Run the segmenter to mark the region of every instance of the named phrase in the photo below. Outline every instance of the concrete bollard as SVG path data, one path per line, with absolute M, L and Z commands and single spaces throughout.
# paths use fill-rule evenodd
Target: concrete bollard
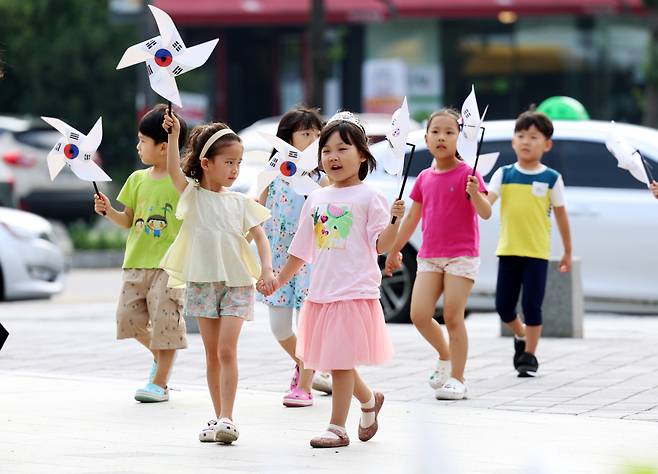
M 559 269 L 559 258 L 551 258 L 549 262 L 545 297 L 542 308 L 543 318 L 543 324 L 542 337 L 560 337 L 583 338 L 583 330 L 584 299 L 582 285 L 580 258 L 574 256 L 571 272 L 561 273 Z M 512 336 L 512 332 L 501 321 L 501 336 Z M 522 319 L 520 303 L 516 310 Z

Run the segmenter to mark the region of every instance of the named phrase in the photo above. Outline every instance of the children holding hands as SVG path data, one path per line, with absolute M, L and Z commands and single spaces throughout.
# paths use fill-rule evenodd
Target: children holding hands
M 384 395 L 371 389 L 361 378 L 356 367 L 363 364 L 382 364 L 392 357 L 393 351 L 379 300 L 381 275 L 377 262 L 377 255 L 389 251 L 396 239 L 400 220 L 404 213 L 404 201 L 396 201 L 390 210 L 383 196 L 362 181 L 376 164 L 368 148 L 365 131 L 354 115 L 348 112 L 341 112 L 332 117 L 321 132 L 319 146 L 319 165 L 333 184 L 310 193 L 302 209 L 298 228 L 290 246 L 288 261 L 272 284 L 273 289 L 281 288 L 305 263 L 312 263 L 310 288 L 301 310 L 296 353 L 306 368 L 331 371 L 333 382 L 332 412 L 329 427 L 309 443 L 314 448 L 346 447 L 350 441 L 345 427 L 352 395 L 360 401 L 362 410 L 358 432 L 360 441 L 369 441 L 378 430 L 377 417 L 384 401 Z M 264 294 L 271 294 L 267 281 L 263 280 L 256 288 Z M 396 224 L 390 224 L 392 215 L 397 217 Z
M 186 290 L 184 313 L 186 317 L 196 317 L 206 353 L 207 381 L 216 416 L 205 425 L 199 435 L 200 441 L 230 443 L 238 439 L 239 433 L 233 420 L 233 411 L 238 381 L 237 342 L 244 321 L 253 319 L 254 294 L 253 279 L 259 278 L 259 287 L 267 291 L 273 291 L 274 279 L 269 244 L 261 225 L 270 215 L 268 210 L 247 196 L 228 190 L 238 176 L 244 148 L 237 134 L 223 123 L 212 123 L 198 126 L 192 131 L 181 168 L 178 148 L 174 146 L 180 134 L 180 122 L 176 116 L 166 114 L 161 127 L 170 131 L 167 155 L 167 169 L 175 188 L 181 195 L 175 215 L 184 222 L 176 239 L 162 259 L 161 266 L 169 275 L 169 286 L 184 286 Z M 247 238 L 248 233 L 255 242 L 261 263 L 261 268 L 252 256 Z

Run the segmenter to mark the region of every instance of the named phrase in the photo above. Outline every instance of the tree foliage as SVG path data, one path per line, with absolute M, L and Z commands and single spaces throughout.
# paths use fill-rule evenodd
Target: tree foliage
M 126 47 L 135 43 L 135 26 L 131 24 L 111 22 L 107 0 L 0 0 L 0 46 L 3 62 L 4 78 L 0 83 L 0 113 L 38 116 L 43 115 L 58 117 L 85 133 L 92 127 L 98 116 L 103 116 L 104 139 L 100 149 L 104 162 L 104 167 L 115 173 L 114 178 L 119 180 L 134 163 L 136 81 L 126 81 L 126 75 L 114 70 Z

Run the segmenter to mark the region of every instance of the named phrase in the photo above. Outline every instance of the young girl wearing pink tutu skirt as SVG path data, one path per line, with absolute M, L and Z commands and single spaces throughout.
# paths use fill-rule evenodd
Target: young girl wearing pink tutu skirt
M 306 368 L 331 372 L 333 380 L 332 413 L 328 429 L 310 441 L 311 447 L 324 448 L 347 446 L 350 442 L 345 427 L 352 395 L 360 401 L 362 410 L 358 432 L 360 441 L 369 441 L 378 430 L 377 416 L 384 401 L 384 395 L 371 389 L 358 374 L 356 366 L 382 364 L 392 357 L 393 351 L 379 300 L 381 277 L 377 256 L 388 251 L 396 239 L 400 221 L 404 213 L 404 201 L 396 201 L 390 211 L 384 197 L 362 181 L 375 166 L 375 161 L 368 148 L 365 131 L 354 115 L 348 112 L 340 112 L 330 119 L 321 132 L 319 147 L 319 164 L 333 185 L 311 192 L 303 206 L 297 231 L 289 249 L 289 257 L 274 283 L 274 289 L 283 285 L 306 263 L 312 263 L 311 280 L 308 295 L 301 310 L 296 353 Z M 263 293 L 268 293 L 267 285 L 260 284 L 256 287 Z M 392 216 L 397 216 L 395 225 L 390 223 Z

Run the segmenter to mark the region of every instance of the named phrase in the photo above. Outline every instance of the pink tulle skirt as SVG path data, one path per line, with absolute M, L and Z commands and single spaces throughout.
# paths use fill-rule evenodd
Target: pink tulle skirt
M 389 337 L 383 312 L 378 299 L 361 299 L 340 301 L 323 304 L 305 301 L 301 310 L 296 351 L 297 356 L 303 361 L 306 368 L 324 371 L 352 369 L 360 365 L 380 365 L 391 359 L 393 355 L 393 347 Z

